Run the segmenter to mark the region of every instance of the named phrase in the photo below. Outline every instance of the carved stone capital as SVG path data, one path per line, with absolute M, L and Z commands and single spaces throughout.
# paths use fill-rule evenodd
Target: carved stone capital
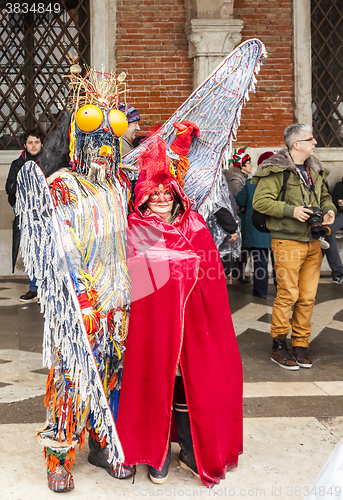
M 242 37 L 241 32 L 243 25 L 243 21 L 235 19 L 193 19 L 186 25 L 186 32 L 189 43 L 189 56 L 194 60 L 193 69 L 193 83 L 195 88 L 202 83 L 216 67 L 240 42 Z
M 243 24 L 243 20 L 231 19 L 192 19 L 190 23 L 186 27 L 186 32 L 189 42 L 189 54 L 191 58 L 203 56 L 221 56 L 224 58 L 240 41 L 242 37 L 241 32 Z

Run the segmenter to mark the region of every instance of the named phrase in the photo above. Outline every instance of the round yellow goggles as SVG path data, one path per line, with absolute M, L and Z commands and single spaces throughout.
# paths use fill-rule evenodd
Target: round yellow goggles
M 90 104 L 81 107 L 77 112 L 75 121 L 79 129 L 86 133 L 94 132 L 96 130 L 100 127 L 104 120 L 104 112 L 98 107 Z M 127 129 L 128 125 L 126 114 L 116 109 L 112 109 L 107 113 L 108 122 L 112 131 L 117 138 L 123 135 Z M 108 132 L 109 130 L 108 126 L 105 123 L 104 132 Z

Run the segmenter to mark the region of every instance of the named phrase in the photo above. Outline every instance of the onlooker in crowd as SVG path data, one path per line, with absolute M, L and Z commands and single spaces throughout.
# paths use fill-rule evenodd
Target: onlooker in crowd
M 251 156 L 246 152 L 247 146 L 234 152 L 232 160 L 228 161 L 234 165 L 232 169 L 224 171 L 224 175 L 235 198 L 240 190 L 244 187 L 246 181 L 252 169 Z
M 233 157 L 230 161 L 233 165 L 232 169 L 224 171 L 224 174 L 230 189 L 236 199 L 237 194 L 242 190 L 248 177 L 252 169 L 251 157 L 246 152 L 247 146 L 234 152 Z M 249 257 L 250 249 L 243 244 L 239 260 L 235 263 L 238 265 L 238 278 L 240 283 L 245 284 L 249 284 L 252 282 L 245 276 L 245 269 Z M 237 206 L 238 214 L 241 220 L 241 224 L 242 236 L 245 231 L 245 214 L 240 210 L 238 204 Z
M 238 258 L 240 254 L 241 244 L 240 219 L 237 215 L 235 200 L 225 179 L 220 170 L 216 184 L 213 188 L 216 194 L 209 211 L 209 215 L 203 213 L 202 206 L 199 212 L 203 216 L 213 238 L 219 252 L 225 272 L 225 274 L 230 274 L 234 265 L 234 260 Z
M 122 156 L 123 156 L 130 152 L 134 147 L 133 142 L 136 137 L 137 132 L 140 130 L 139 122 L 141 118 L 139 112 L 131 105 L 120 104 L 119 110 L 126 114 L 128 122 L 128 127 L 126 131 L 122 137 Z
M 250 251 L 254 266 L 253 283 L 253 295 L 263 298 L 266 298 L 268 290 L 268 265 L 269 251 L 272 255 L 271 249 L 271 237 L 269 233 L 264 233 L 257 230 L 252 223 L 252 216 L 253 212 L 252 201 L 257 186 L 251 184 L 251 179 L 247 179 L 244 187 L 239 192 L 236 197 L 236 201 L 240 208 L 244 210 L 245 216 L 245 231 L 243 235 L 243 245 L 246 247 L 252 247 Z M 258 166 L 265 160 L 272 156 L 273 152 L 264 152 L 259 158 L 257 162 Z
M 274 302 L 271 329 L 273 344 L 271 360 L 283 368 L 293 370 L 312 367 L 308 349 L 311 330 L 311 318 L 320 275 L 322 256 L 320 244 L 313 232 L 309 218 L 313 207 L 321 207 L 324 224 L 333 224 L 335 216 L 335 208 L 325 182 L 329 172 L 313 155 L 316 143 L 310 126 L 300 123 L 288 126 L 284 133 L 284 139 L 287 147 L 263 162 L 253 177 L 252 183 L 257 185 L 253 201 L 253 209 L 268 215 L 267 226 L 271 234 L 277 284 L 277 295 Z M 290 328 L 290 315 L 293 304 L 292 327 L 292 336 L 293 356 L 288 353 L 286 338 Z M 285 169 L 291 171 L 286 186 L 284 201 L 280 201 Z
M 330 227 L 332 233 L 325 238 L 331 246 L 324 252 L 326 256 L 332 272 L 333 283 L 343 284 L 343 268 L 340 256 L 337 248 L 336 235 L 335 233 L 339 230 L 343 228 L 343 179 L 336 184 L 332 193 L 332 199 L 337 209 L 336 217 L 334 223 Z
M 28 161 L 34 161 L 39 164 L 39 159 L 43 144 L 43 134 L 41 130 L 37 128 L 28 130 L 24 133 L 24 149 L 19 158 L 13 161 L 11 165 L 5 187 L 9 202 L 14 211 L 15 208 L 17 181 L 17 176 L 22 166 Z M 16 262 L 20 243 L 20 230 L 18 225 L 19 219 L 17 215 L 14 219 L 12 229 L 13 229 L 12 250 L 12 272 L 14 272 Z M 29 291 L 20 297 L 20 301 L 25 302 L 29 302 L 37 300 L 37 293 L 36 278 L 32 280 L 29 279 Z
M 139 146 L 141 143 L 142 142 L 148 137 L 146 136 L 136 136 L 134 140 L 132 141 L 132 145 L 133 149 Z

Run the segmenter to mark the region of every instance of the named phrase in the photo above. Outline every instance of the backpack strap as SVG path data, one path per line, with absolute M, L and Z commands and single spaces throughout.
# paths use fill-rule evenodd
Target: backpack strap
M 259 231 L 263 233 L 268 233 L 270 232 L 266 224 L 267 220 L 267 216 L 263 213 L 259 212 L 254 209 L 253 208 L 252 219 L 252 223 L 255 228 Z M 281 193 L 281 201 L 284 201 L 286 192 L 287 184 L 288 180 L 290 176 L 290 170 L 284 170 L 283 173 L 283 183 Z
M 283 173 L 283 181 L 281 201 L 284 201 L 286 192 L 287 184 L 288 180 L 290 176 L 290 170 L 284 170 Z

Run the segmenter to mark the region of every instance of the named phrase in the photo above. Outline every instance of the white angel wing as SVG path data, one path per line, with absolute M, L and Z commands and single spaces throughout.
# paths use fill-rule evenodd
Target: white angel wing
M 188 156 L 190 167 L 184 179 L 184 189 L 191 201 L 193 210 L 198 210 L 206 199 L 213 185 L 224 152 L 231 140 L 235 138 L 240 121 L 241 108 L 248 97 L 248 90 L 254 91 L 256 79 L 254 74 L 259 72 L 260 65 L 266 55 L 266 51 L 262 42 L 256 39 L 251 39 L 238 46 L 191 95 L 156 133 L 152 135 L 159 134 L 165 141 L 168 148 L 176 136 L 173 125 L 175 121 L 181 122 L 186 120 L 195 122 L 199 126 L 201 134 L 200 138 L 193 139 Z M 123 158 L 123 163 L 134 164 L 141 152 L 149 145 L 151 137 Z
M 99 432 L 100 441 L 105 435 L 109 446 L 109 462 L 124 462 L 124 456 L 115 425 L 84 325 L 81 311 L 69 272 L 57 216 L 50 194 L 49 188 L 44 175 L 36 163 L 28 161 L 21 169 L 18 176 L 17 201 L 16 211 L 20 215 L 21 237 L 21 249 L 26 270 L 31 278 L 35 275 L 38 287 L 38 295 L 45 310 L 45 319 L 53 335 L 54 344 L 59 350 L 64 364 L 75 387 L 75 401 L 80 398 L 82 410 L 86 407 L 90 396 L 90 409 Z

